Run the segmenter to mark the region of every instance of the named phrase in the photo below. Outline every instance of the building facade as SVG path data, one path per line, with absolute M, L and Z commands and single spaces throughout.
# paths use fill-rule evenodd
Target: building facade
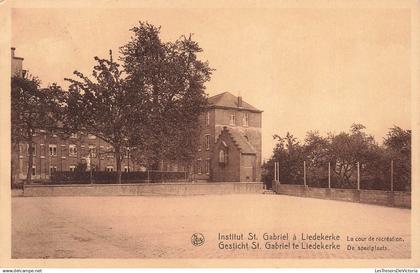
M 194 170 L 197 180 L 208 181 L 232 181 L 241 182 L 261 181 L 261 156 L 262 140 L 261 135 L 262 115 L 262 111 L 258 109 L 246 102 L 239 96 L 235 96 L 227 91 L 209 98 L 209 110 L 201 117 L 202 129 L 200 144 L 197 154 L 196 163 Z
M 200 142 L 193 168 L 188 167 L 181 162 L 160 162 L 159 171 L 190 171 L 192 180 L 205 182 L 216 181 L 261 181 L 261 133 L 262 111 L 243 101 L 241 97 L 235 96 L 227 92 L 208 98 L 209 108 L 200 118 L 201 127 Z M 31 174 L 33 180 L 47 180 L 54 171 L 74 171 L 80 163 L 85 163 L 90 168 L 100 171 L 116 171 L 116 161 L 111 146 L 101 139 L 89 134 L 76 133 L 66 139 L 39 130 L 34 137 L 34 146 L 33 165 Z M 28 167 L 28 143 L 13 143 L 12 148 L 12 178 L 15 182 L 26 178 Z M 128 152 L 122 162 L 122 171 L 144 171 L 145 167 L 133 161 Z M 15 57 L 15 49 L 12 47 L 12 74 L 16 76 L 24 76 L 25 72 L 22 67 L 23 58 Z
M 35 134 L 33 146 L 33 162 L 31 175 L 33 180 L 48 180 L 51 174 L 57 171 L 75 171 L 79 164 L 86 164 L 88 169 L 113 172 L 116 171 L 116 160 L 111 146 L 101 139 L 89 134 L 76 133 L 65 139 L 56 135 L 52 135 L 41 130 Z M 25 179 L 27 174 L 29 158 L 28 147 L 28 143 L 20 143 L 14 146 L 15 160 L 17 161 L 13 165 L 12 174 L 14 181 Z M 124 155 L 122 162 L 122 171 L 126 172 L 133 171 L 143 171 L 144 168 L 132 160 L 130 154 L 128 153 Z

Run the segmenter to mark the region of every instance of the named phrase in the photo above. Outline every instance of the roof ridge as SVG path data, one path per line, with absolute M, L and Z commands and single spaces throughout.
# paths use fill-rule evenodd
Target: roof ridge
M 227 93 L 231 93 L 227 91 L 220 93 L 212 96 L 208 98 L 213 98 L 221 96 Z
M 218 94 L 208 98 L 208 102 L 210 107 L 212 107 L 224 109 L 233 109 L 246 110 L 256 112 L 263 112 L 257 108 L 246 101 L 242 99 L 243 100 L 239 100 L 239 98 L 243 96 L 237 96 L 228 91 L 225 91 L 225 92 Z M 242 105 L 240 106 L 237 104 L 241 101 L 242 101 Z

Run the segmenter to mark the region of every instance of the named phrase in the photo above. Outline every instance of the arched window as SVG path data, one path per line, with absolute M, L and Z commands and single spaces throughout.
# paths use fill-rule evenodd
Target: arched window
M 219 163 L 225 163 L 225 152 L 222 148 L 219 152 Z

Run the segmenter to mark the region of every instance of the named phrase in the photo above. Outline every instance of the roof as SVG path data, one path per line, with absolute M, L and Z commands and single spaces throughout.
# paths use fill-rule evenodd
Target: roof
M 242 132 L 234 128 L 230 128 L 224 127 L 224 129 L 231 137 L 233 141 L 240 151 L 244 154 L 256 154 L 256 150 L 255 149 L 249 142 L 245 137 Z
M 251 111 L 256 112 L 262 112 L 262 111 L 251 105 L 243 100 L 242 101 L 242 107 L 238 107 L 238 97 L 234 95 L 229 92 L 224 92 L 222 93 L 208 98 L 208 102 L 210 105 L 210 107 L 224 108 L 231 109 L 242 109 Z

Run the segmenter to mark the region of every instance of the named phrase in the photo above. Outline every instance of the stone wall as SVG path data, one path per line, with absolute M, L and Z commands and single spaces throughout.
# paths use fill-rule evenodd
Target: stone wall
M 24 187 L 24 196 L 30 197 L 43 196 L 132 196 L 155 195 L 192 195 L 215 194 L 239 194 L 262 193 L 264 188 L 263 183 L 245 182 L 225 182 L 223 183 L 161 183 L 139 184 L 122 184 L 68 185 L 28 185 Z
M 407 208 L 411 208 L 411 192 L 406 192 L 371 190 L 341 189 L 316 188 L 306 187 L 302 185 L 281 184 L 278 182 L 273 182 L 273 189 L 277 194 L 281 194 L 295 196 L 316 198 L 323 199 L 338 200 L 343 201 L 356 202 L 379 205 Z

